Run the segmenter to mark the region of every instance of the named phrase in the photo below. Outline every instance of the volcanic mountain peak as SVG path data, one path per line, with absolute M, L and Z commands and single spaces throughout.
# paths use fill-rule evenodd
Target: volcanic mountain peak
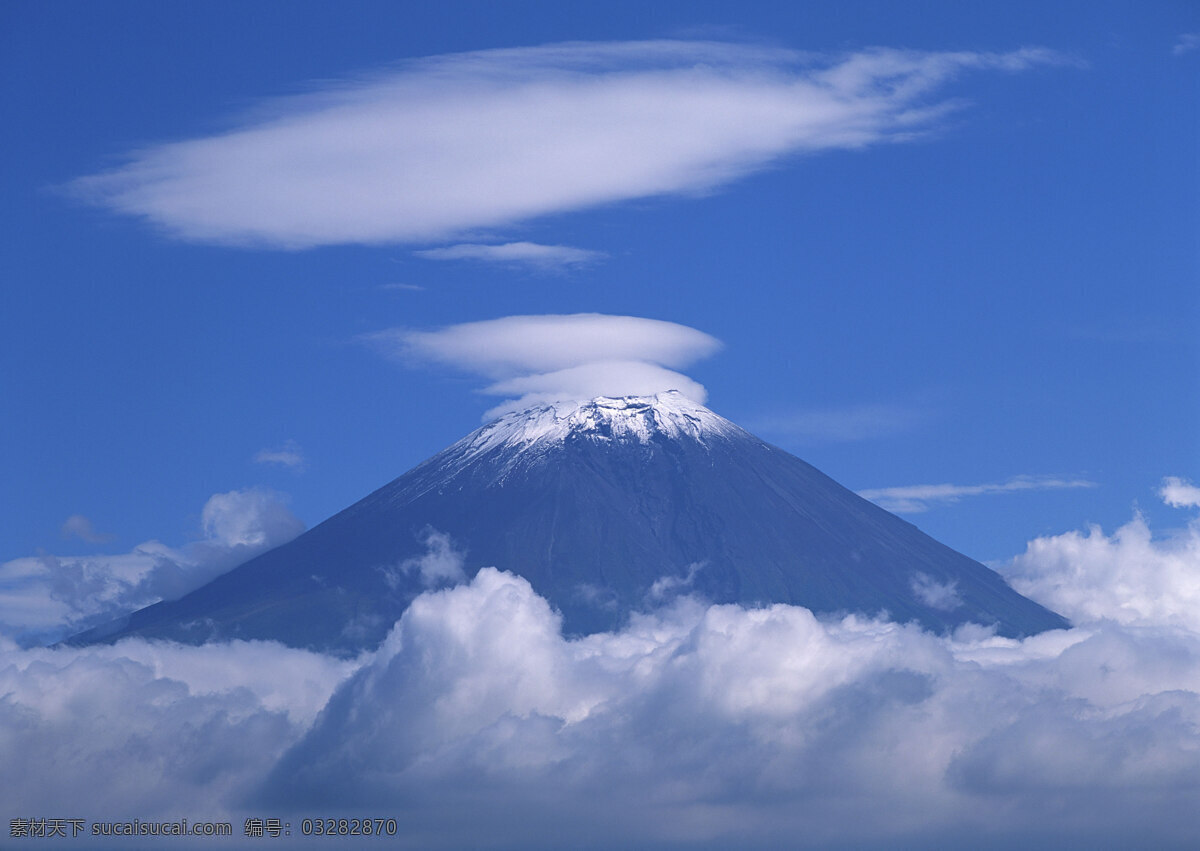
M 520 574 L 563 615 L 564 630 L 573 635 L 618 629 L 630 614 L 658 604 L 663 580 L 713 603 L 801 605 L 819 613 L 863 612 L 946 632 L 968 622 L 994 626 L 1001 635 L 1021 636 L 1066 626 L 1066 620 L 1011 590 L 999 575 L 844 488 L 800 459 L 762 441 L 676 391 L 649 396 L 603 397 L 583 402 L 546 404 L 500 417 L 292 541 L 247 562 L 178 600 L 156 604 L 74 641 L 110 641 L 128 635 L 187 641 L 262 639 L 351 655 L 376 646 L 416 596 L 447 575 L 470 577 L 488 565 Z

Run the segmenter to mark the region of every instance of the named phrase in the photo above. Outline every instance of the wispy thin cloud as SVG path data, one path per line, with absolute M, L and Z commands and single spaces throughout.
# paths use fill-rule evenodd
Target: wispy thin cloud
M 1180 56 L 1190 52 L 1200 47 L 1200 33 L 1185 33 L 1180 36 L 1173 47 L 1172 52 L 1174 56 Z
M 111 541 L 116 537 L 111 534 L 98 531 L 95 527 L 92 520 L 82 514 L 75 514 L 67 518 L 60 527 L 60 532 L 63 538 L 75 537 L 90 543 L 102 543 Z
M 1030 476 L 1017 476 L 1005 482 L 974 485 L 957 485 L 948 483 L 893 487 L 861 490 L 858 494 L 892 512 L 908 514 L 925 512 L 936 503 L 954 503 L 965 497 L 1024 491 L 1097 487 L 1096 483 L 1084 479 Z
M 541 271 L 563 271 L 596 263 L 607 257 L 606 253 L 560 245 L 546 245 L 529 242 L 513 242 L 502 244 L 463 244 L 415 251 L 414 255 L 431 260 L 463 260 L 529 268 Z
M 790 155 L 911 140 L 937 127 L 960 102 L 939 91 L 965 71 L 1014 72 L 1066 60 L 1043 48 L 1002 53 L 932 52 L 873 49 L 836 57 L 718 41 L 657 41 L 626 43 L 574 43 L 437 56 L 359 78 L 321 86 L 311 94 L 268 101 L 250 118 L 218 135 L 145 147 L 116 169 L 76 179 L 68 189 L 82 199 L 144 220 L 172 236 L 190 241 L 296 249 L 323 245 L 443 242 L 553 214 L 634 199 L 711 190 Z
M 255 463 L 276 465 L 288 468 L 296 472 L 302 472 L 307 464 L 300 446 L 294 440 L 288 440 L 281 447 L 262 449 L 255 454 L 253 459 Z
M 423 291 L 426 289 L 424 286 L 404 283 L 392 283 L 380 285 L 376 288 L 382 291 Z
M 910 587 L 917 598 L 926 604 L 936 609 L 947 611 L 952 611 L 962 605 L 962 600 L 957 590 L 957 583 L 953 580 L 946 582 L 940 582 L 925 573 L 918 573 L 910 579 Z
M 490 395 L 511 397 L 515 399 L 488 412 L 489 416 L 543 402 L 585 400 L 600 396 L 649 395 L 674 389 L 702 404 L 707 396 L 703 386 L 677 371 L 721 349 L 720 341 L 696 329 L 672 322 L 638 317 L 595 314 L 513 316 L 449 326 L 435 330 L 392 329 L 367 336 L 365 340 L 389 355 L 407 362 L 431 361 L 483 376 L 493 382 L 482 391 Z

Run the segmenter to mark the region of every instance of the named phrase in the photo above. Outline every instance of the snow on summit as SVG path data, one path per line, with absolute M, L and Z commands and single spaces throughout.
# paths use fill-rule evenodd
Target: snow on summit
M 460 454 L 464 460 L 504 447 L 522 452 L 561 443 L 574 434 L 594 439 L 647 444 L 656 435 L 676 439 L 688 437 L 703 442 L 706 436 L 745 434 L 739 427 L 675 390 L 648 396 L 598 397 L 591 400 L 547 403 L 519 412 L 507 414 L 475 431 L 447 451 Z

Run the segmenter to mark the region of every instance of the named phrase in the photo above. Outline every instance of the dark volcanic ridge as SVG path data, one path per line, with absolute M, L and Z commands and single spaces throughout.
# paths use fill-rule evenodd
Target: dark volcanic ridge
M 1067 626 L 1065 619 L 1013 591 L 996 572 L 926 536 L 915 527 L 851 492 L 809 465 L 673 391 L 652 397 L 599 398 L 583 404 L 552 404 L 505 416 L 478 430 L 296 539 L 249 561 L 178 600 L 161 602 L 70 640 L 77 645 L 135 635 L 196 644 L 214 640 L 261 639 L 348 654 L 377 645 L 415 596 L 442 580 L 472 576 L 484 565 L 519 573 L 562 613 L 568 634 L 610 630 L 672 593 L 690 592 L 714 603 L 802 605 L 819 613 L 856 612 L 918 623 L 939 633 L 973 621 L 1014 637 Z

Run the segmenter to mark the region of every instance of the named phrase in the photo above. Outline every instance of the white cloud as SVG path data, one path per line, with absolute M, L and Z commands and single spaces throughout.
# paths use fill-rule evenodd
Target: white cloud
M 1061 535 L 1052 554 L 1015 571 L 1040 580 L 1031 593 L 1053 606 L 1073 582 L 1100 602 L 1074 606 L 1077 627 L 1015 641 L 969 626 L 948 637 L 863 617 L 821 620 L 802 607 L 707 606 L 686 597 L 635 618 L 622 630 L 567 640 L 555 611 L 521 578 L 486 567 L 469 583 L 419 596 L 376 652 L 350 662 L 258 642 L 190 647 L 130 640 L 108 647 L 20 650 L 0 638 L 0 785 L 13 812 L 52 813 L 68 805 L 83 817 L 178 817 L 184 799 L 195 817 L 232 820 L 269 814 L 291 819 L 383 813 L 398 820 L 402 841 L 415 847 L 563 847 L 563 837 L 585 837 L 589 846 L 663 848 L 894 847 L 1189 847 L 1200 826 L 1200 619 L 1195 597 L 1200 558 L 1198 519 L 1184 537 L 1157 542 L 1148 532 L 1095 538 L 1089 548 Z
M 533 268 L 542 271 L 561 271 L 598 262 L 608 256 L 601 252 L 559 245 L 545 245 L 528 242 L 514 242 L 502 244 L 460 244 L 446 247 L 414 251 L 417 256 L 434 260 L 467 260 Z
M 63 537 L 75 537 L 90 543 L 103 543 L 113 540 L 114 536 L 110 534 L 99 532 L 89 518 L 83 515 L 76 514 L 70 516 L 61 526 L 60 531 Z
M 1200 507 L 1200 487 L 1195 486 L 1177 477 L 1166 477 L 1160 490 L 1160 495 L 1164 502 L 1170 506 L 1179 508 L 1190 507 Z
M 663 576 L 653 582 L 646 596 L 648 601 L 653 604 L 659 604 L 669 601 L 692 588 L 697 575 L 705 566 L 705 562 L 694 562 L 688 566 L 685 576 L 669 575 Z
M 617 360 L 644 361 L 678 369 L 715 352 L 721 345 L 716 339 L 700 331 L 671 322 L 637 317 L 585 313 L 581 314 L 515 316 L 448 326 L 436 331 L 386 331 L 379 339 L 397 345 L 401 353 L 435 360 L 495 378 L 575 367 L 595 362 Z
M 306 462 L 300 446 L 294 440 L 288 440 L 281 447 L 264 449 L 256 453 L 253 460 L 257 463 L 280 465 L 298 472 L 302 472 Z
M 422 534 L 422 542 L 427 551 L 420 556 L 407 559 L 401 563 L 397 569 L 384 569 L 384 574 L 390 586 L 394 588 L 399 587 L 399 574 L 416 572 L 424 586 L 428 588 L 457 584 L 466 581 L 466 574 L 464 568 L 464 553 L 456 548 L 450 536 L 446 533 L 427 527 Z
M 1109 537 L 1097 526 L 1090 527 L 1086 534 L 1075 531 L 1030 541 L 1027 550 L 1002 571 L 1014 588 L 1075 621 L 1109 619 L 1125 625 L 1176 625 L 1200 633 L 1200 521 L 1193 520 L 1184 531 L 1162 541 L 1155 540 L 1144 518 L 1139 514 Z
M 177 598 L 265 550 L 290 540 L 304 530 L 304 525 L 286 507 L 280 494 L 254 489 L 212 495 L 200 514 L 204 538 L 173 549 L 157 541 L 146 541 L 125 554 L 57 557 L 49 554 L 15 559 L 0 565 L 0 634 L 35 643 L 55 641 L 163 599 Z
M 0 642 L 0 711 L 0 788 L 4 788 L 8 817 L 44 817 L 59 814 L 92 819 L 219 819 L 235 809 L 276 759 L 311 725 L 337 684 L 353 670 L 356 664 L 264 642 L 185 647 L 168 643 L 127 640 L 113 646 L 20 650 Z
M 365 805 L 394 807 L 415 838 L 444 848 L 498 840 L 509 846 L 552 847 L 565 835 L 585 835 L 599 846 L 826 847 L 964 846 L 981 834 L 1004 846 L 1044 847 L 1065 834 L 1080 842 L 1184 843 L 1199 824 L 1190 802 L 1200 789 L 1200 634 L 1166 630 L 1134 631 L 1106 623 L 1015 641 L 970 628 L 946 639 L 906 626 L 857 618 L 822 622 L 805 609 L 780 605 L 751 610 L 685 601 L 634 621 L 620 632 L 565 641 L 557 614 L 519 577 L 484 568 L 470 584 L 417 599 L 373 659 L 341 687 L 307 737 L 275 767 L 264 791 L 266 802 L 321 801 L 333 809 Z
M 392 330 L 372 335 L 369 339 L 392 354 L 407 360 L 432 360 L 485 376 L 494 382 L 482 391 L 491 395 L 518 397 L 487 412 L 489 416 L 542 402 L 585 400 L 600 396 L 648 395 L 673 389 L 702 404 L 708 395 L 702 385 L 675 370 L 716 352 L 722 344 L 710 335 L 672 322 L 635 317 L 592 314 L 517 316 L 453 325 L 434 331 Z
M 74 181 L 70 189 L 80 197 L 153 224 L 172 236 L 193 241 L 294 248 L 343 243 L 426 243 L 456 238 L 552 214 L 632 199 L 709 190 L 792 154 L 854 148 L 909 139 L 934 127 L 954 104 L 938 97 L 938 89 L 966 70 L 1017 71 L 1063 59 L 1047 50 L 1027 49 L 1006 53 L 938 53 L 877 49 L 836 57 L 720 42 L 653 41 L 621 43 L 574 43 L 439 56 L 402 64 L 388 71 L 324 86 L 310 95 L 271 100 L 239 125 L 218 135 L 150 146 L 131 153 L 125 166 Z
M 918 573 L 910 580 L 910 586 L 917 597 L 927 605 L 940 610 L 951 611 L 959 607 L 963 603 L 957 591 L 957 583 L 953 581 L 942 583 L 937 582 L 934 578 L 924 573 Z
M 701 384 L 680 373 L 654 364 L 637 361 L 599 361 L 552 372 L 512 378 L 489 385 L 483 392 L 492 395 L 516 397 L 487 411 L 484 418 L 493 418 L 506 412 L 523 410 L 536 404 L 568 400 L 588 400 L 601 396 L 648 396 L 675 389 L 691 400 L 703 404 L 707 398 L 707 391 Z
M 1200 33 L 1185 33 L 1180 36 L 1174 46 L 1172 51 L 1175 56 L 1180 56 L 1190 52 L 1200 47 Z
M 202 527 L 209 542 L 230 549 L 241 547 L 258 549 L 277 545 L 293 538 L 304 530 L 304 525 L 290 512 L 282 495 L 268 490 L 252 489 L 215 494 L 206 502 L 201 515 Z
M 990 494 L 1035 490 L 1045 490 L 1095 487 L 1096 483 L 1081 479 L 1066 479 L 1054 477 L 1018 476 L 1005 482 L 975 485 L 933 484 L 859 490 L 858 495 L 874 502 L 887 510 L 897 513 L 920 513 L 929 509 L 931 503 L 946 502 L 956 502 L 963 497 Z

